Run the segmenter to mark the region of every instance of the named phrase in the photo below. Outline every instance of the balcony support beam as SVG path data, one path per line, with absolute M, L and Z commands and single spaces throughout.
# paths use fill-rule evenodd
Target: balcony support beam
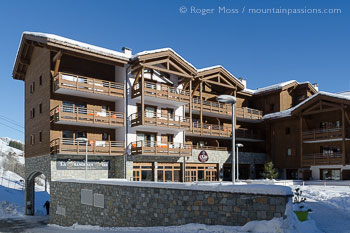
M 342 162 L 344 167 L 346 163 L 346 141 L 345 137 L 346 139 L 345 123 L 345 115 L 344 104 L 342 104 L 342 109 L 341 107 L 342 115 Z
M 300 167 L 303 167 L 303 161 L 302 163 L 303 159 L 303 133 L 302 135 L 303 129 L 302 131 L 303 127 L 303 118 L 301 114 L 299 114 L 299 132 L 300 142 L 299 140 L 300 146 Z
M 56 76 L 58 74 L 61 60 L 61 58 L 63 54 L 61 50 L 53 57 L 53 62 L 55 62 L 54 76 Z
M 203 82 L 201 80 L 199 85 L 200 89 L 200 124 L 201 130 L 200 128 L 201 132 L 200 135 L 203 135 L 203 101 L 202 97 L 203 98 L 202 94 L 203 90 L 202 91 L 203 87 L 203 84 L 202 86 Z
M 144 67 L 142 67 L 141 70 L 141 113 L 142 121 L 142 125 L 144 125 L 145 121 L 145 89 L 144 72 Z
M 193 97 L 192 90 L 192 79 L 190 79 L 189 84 L 189 94 L 190 92 L 189 100 L 189 107 L 190 123 L 190 131 L 192 131 L 192 106 L 193 108 L 192 104 L 193 106 L 192 95 Z

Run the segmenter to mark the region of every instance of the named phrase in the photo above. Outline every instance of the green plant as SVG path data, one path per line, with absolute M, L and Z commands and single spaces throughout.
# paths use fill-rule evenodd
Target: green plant
M 25 146 L 21 143 L 16 141 L 10 141 L 9 144 L 9 146 L 23 151 L 24 147 Z
M 273 163 L 270 161 L 271 162 L 267 162 L 264 166 L 264 170 L 262 174 L 265 179 L 274 179 L 278 178 L 278 173 L 274 167 Z
M 294 207 L 293 208 L 296 215 L 301 222 L 306 221 L 308 218 L 308 213 L 312 211 L 311 209 L 307 209 L 306 211 L 305 204 L 306 198 L 304 197 L 302 197 L 302 191 L 299 189 L 301 188 L 296 188 L 294 193 L 293 202 Z

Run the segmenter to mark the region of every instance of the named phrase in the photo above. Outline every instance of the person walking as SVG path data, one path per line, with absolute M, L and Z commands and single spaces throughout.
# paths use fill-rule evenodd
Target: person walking
M 44 205 L 42 206 L 46 208 L 47 215 L 49 215 L 50 206 L 50 202 L 48 201 L 46 201 Z

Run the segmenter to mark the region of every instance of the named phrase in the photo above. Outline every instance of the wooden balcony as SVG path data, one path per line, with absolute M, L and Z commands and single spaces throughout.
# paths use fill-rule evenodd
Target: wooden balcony
M 86 108 L 79 107 L 73 106 L 64 106 L 60 105 L 52 109 L 50 113 L 52 122 L 59 124 L 63 124 L 76 125 L 98 127 L 109 128 L 113 128 L 120 127 L 124 126 L 124 113 L 108 111 L 103 112 L 101 111 L 90 110 Z
M 190 128 L 190 123 L 189 118 L 186 118 L 181 116 L 177 116 L 171 117 L 167 115 L 165 116 L 160 115 L 162 114 L 149 113 L 145 113 L 144 125 L 142 122 L 142 114 L 140 113 L 135 113 L 130 115 L 131 125 L 132 127 L 139 126 L 146 126 L 161 127 L 184 130 Z
M 326 129 L 315 129 L 307 131 L 303 131 L 302 133 L 302 137 L 304 142 L 311 141 L 317 141 L 337 139 L 341 139 L 343 135 L 342 134 L 342 128 L 330 128 Z
M 207 112 L 208 113 L 226 115 L 230 117 L 232 116 L 232 105 L 230 104 L 226 104 L 220 103 L 216 101 L 203 101 L 203 112 Z M 254 109 L 243 107 L 238 107 L 236 108 L 235 109 L 235 114 L 237 118 L 253 120 L 258 120 L 262 119 L 263 114 L 262 111 Z M 201 109 L 201 105 L 200 98 L 195 97 L 197 98 L 193 98 L 193 105 L 192 109 L 195 110 L 200 111 Z
M 51 149 L 51 154 L 57 154 L 80 155 L 85 155 L 86 151 L 86 145 L 87 147 L 87 151 L 88 155 L 106 155 L 108 156 L 123 155 L 125 150 L 125 143 L 120 141 L 95 141 L 91 140 L 87 143 L 75 140 L 69 139 L 58 138 L 51 141 L 50 145 Z
M 111 101 L 126 97 L 125 96 L 124 90 L 126 86 L 122 83 L 108 81 L 77 75 L 64 73 L 60 72 L 53 79 L 53 90 L 55 93 L 64 94 L 83 97 L 90 98 L 94 98 Z
M 146 97 L 152 97 L 158 99 L 163 100 L 163 102 L 170 101 L 181 102 L 185 104 L 188 104 L 190 99 L 190 93 L 191 92 L 180 89 L 168 86 L 168 85 L 161 84 L 159 83 L 145 82 L 144 85 L 144 93 Z M 136 98 L 141 96 L 142 92 L 141 85 L 142 84 L 138 83 L 133 86 L 132 91 L 132 98 Z
M 333 154 L 327 153 L 319 153 L 315 154 L 306 154 L 302 156 L 302 164 L 303 166 L 322 165 L 341 165 L 343 162 L 341 153 L 331 153 Z
M 247 140 L 252 140 L 263 141 L 264 139 L 263 135 L 260 133 L 254 131 L 254 130 L 242 128 L 238 128 L 240 129 L 236 129 L 235 133 L 236 133 L 235 137 L 242 140 L 246 139 Z
M 153 142 L 141 141 L 137 141 L 132 143 L 131 144 L 131 153 L 134 155 L 138 155 L 159 156 L 192 156 L 192 145 L 188 144 L 174 143 L 167 143 Z
M 188 132 L 191 134 L 200 135 L 212 136 L 227 137 L 231 137 L 231 135 L 232 129 L 230 128 L 224 127 L 223 125 L 209 124 L 203 124 L 202 128 L 201 125 L 202 124 L 195 122 L 193 122 L 192 129 L 193 130 Z
M 207 146 L 195 145 L 194 144 L 193 149 L 202 150 L 208 150 L 223 151 L 227 151 L 228 149 L 227 147 L 223 147 L 211 146 Z

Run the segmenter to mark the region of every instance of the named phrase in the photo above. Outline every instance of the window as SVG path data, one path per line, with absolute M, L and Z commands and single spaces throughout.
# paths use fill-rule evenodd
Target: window
M 133 168 L 133 180 L 136 181 L 152 181 L 153 179 L 153 167 L 152 163 L 134 163 Z
M 39 107 L 39 113 L 42 113 L 42 104 L 40 102 Z
M 288 156 L 292 156 L 292 149 L 290 148 L 287 149 L 287 154 Z
M 33 82 L 33 88 L 32 93 L 36 92 L 35 91 L 35 82 Z
M 30 92 L 32 95 L 33 91 L 33 85 L 31 83 L 30 88 Z
M 70 138 L 68 139 L 73 139 L 74 135 L 73 137 L 74 134 L 73 131 L 63 131 L 62 133 L 62 137 L 67 139 Z
M 40 132 L 39 135 L 39 141 L 42 142 L 42 132 Z
M 109 134 L 107 133 L 102 133 L 102 140 L 104 141 L 108 141 L 109 137 Z
M 288 135 L 290 134 L 290 129 L 291 128 L 287 127 L 285 132 L 287 136 Z
M 274 104 L 270 104 L 270 111 L 274 111 Z
M 30 118 L 33 119 L 35 118 L 35 108 L 32 108 L 31 112 L 30 110 Z
M 42 86 L 42 76 L 40 76 L 39 79 L 39 85 Z
M 34 135 L 30 135 L 30 144 L 33 145 L 34 145 L 35 141 L 35 139 Z

